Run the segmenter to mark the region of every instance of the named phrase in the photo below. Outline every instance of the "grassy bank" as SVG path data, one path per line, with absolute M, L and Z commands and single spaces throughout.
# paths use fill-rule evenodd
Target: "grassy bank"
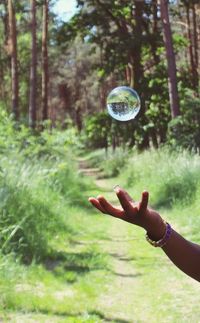
M 7 175 L 1 178 L 1 201 L 2 227 L 6 235 L 3 242 L 5 246 L 0 255 L 0 290 L 1 294 L 0 307 L 0 318 L 6 322 L 68 322 L 72 323 L 125 322 L 198 322 L 200 313 L 198 307 L 199 284 L 186 276 L 170 263 L 161 250 L 156 250 L 147 244 L 142 230 L 112 218 L 99 214 L 88 205 L 87 196 L 103 194 L 109 199 L 118 202 L 112 188 L 116 184 L 122 185 L 138 200 L 143 189 L 149 189 L 151 196 L 151 202 L 173 226 L 187 238 L 200 242 L 199 229 L 199 156 L 191 155 L 187 153 L 172 153 L 165 149 L 157 151 L 149 151 L 139 154 L 132 152 L 112 154 L 105 159 L 104 152 L 100 151 L 86 155 L 83 159 L 88 163 L 101 168 L 100 179 L 95 183 L 81 174 L 77 168 L 74 156 L 69 149 L 63 154 L 55 153 L 46 158 L 15 158 L 9 163 L 2 160 L 3 170 Z M 6 223 L 9 219 L 10 223 L 6 232 Z M 114 171 L 117 176 L 111 177 Z M 4 211 L 7 216 L 3 217 Z
M 103 289 L 102 283 L 105 279 L 108 265 L 107 257 L 98 245 L 98 240 L 105 236 L 105 224 L 97 219 L 98 217 L 87 213 L 78 208 L 69 207 L 67 211 L 71 213 L 66 220 L 65 224 L 71 228 L 71 232 L 62 230 L 55 236 L 51 238 L 54 251 L 39 263 L 32 262 L 29 266 L 24 265 L 11 255 L 1 257 L 0 268 L 1 277 L 0 284 L 1 297 L 0 308 L 1 318 L 6 322 L 19 322 L 29 322 L 29 319 L 35 322 L 60 322 L 64 321 L 71 322 L 96 322 L 96 315 L 91 313 L 94 311 L 94 303 Z M 88 216 L 93 217 L 93 224 L 90 228 Z M 94 230 L 95 232 L 95 242 L 94 239 Z

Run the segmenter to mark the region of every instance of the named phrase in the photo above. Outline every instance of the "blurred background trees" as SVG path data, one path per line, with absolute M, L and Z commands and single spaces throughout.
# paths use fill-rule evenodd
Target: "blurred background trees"
M 152 146 L 157 147 L 166 142 L 196 150 L 200 150 L 200 118 L 199 75 L 200 5 L 198 0 L 159 0 L 130 0 L 77 0 L 77 10 L 73 17 L 67 22 L 58 19 L 53 12 L 54 1 L 48 0 L 28 1 L 0 0 L 0 108 L 12 114 L 16 122 L 28 124 L 33 128 L 40 129 L 44 121 L 50 120 L 53 127 L 59 124 L 64 128 L 73 126 L 77 128 L 83 138 L 91 148 L 114 146 L 137 146 L 140 150 Z M 105 112 L 107 95 L 112 88 L 119 85 L 127 85 L 133 87 L 140 95 L 142 104 L 140 114 L 136 120 L 124 123 L 113 121 Z M 98 130 L 98 123 L 103 126 Z

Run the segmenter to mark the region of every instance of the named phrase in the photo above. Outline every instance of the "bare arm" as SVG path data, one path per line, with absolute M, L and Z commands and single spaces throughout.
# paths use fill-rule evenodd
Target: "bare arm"
M 103 213 L 108 214 L 144 228 L 148 233 L 152 240 L 158 241 L 163 237 L 165 233 L 166 227 L 161 217 L 157 212 L 153 210 L 148 207 L 148 192 L 143 192 L 141 201 L 138 203 L 134 203 L 133 199 L 128 195 L 129 194 L 118 186 L 115 191 L 119 200 L 121 207 L 116 207 L 109 203 L 103 196 L 99 196 L 96 198 L 89 198 L 89 200 L 93 206 Z M 200 282 L 200 246 L 189 241 L 184 238 L 179 234 L 176 231 L 172 230 L 171 236 L 167 242 L 162 248 L 166 254 L 177 267 L 185 273 Z
M 200 246 L 191 242 L 187 240 L 175 231 L 173 230 L 170 238 L 167 244 L 162 248 L 166 254 L 177 267 L 185 273 L 198 281 L 200 281 Z

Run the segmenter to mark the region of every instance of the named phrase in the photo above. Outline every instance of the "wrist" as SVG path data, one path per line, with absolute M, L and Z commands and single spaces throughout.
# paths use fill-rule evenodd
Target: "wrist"
M 150 238 L 147 231 L 146 235 L 146 239 L 152 246 L 157 247 L 161 247 L 161 248 L 165 246 L 168 241 L 170 237 L 172 232 L 172 228 L 171 228 L 170 224 L 164 221 L 166 230 L 165 229 L 165 233 L 161 239 L 157 240 L 152 240 L 151 236 Z
M 166 224 L 158 213 L 153 211 L 154 212 L 149 212 L 152 213 L 148 216 L 150 221 L 146 224 L 144 228 L 147 232 L 148 236 L 153 240 L 157 241 L 161 239 L 164 235 L 166 231 Z

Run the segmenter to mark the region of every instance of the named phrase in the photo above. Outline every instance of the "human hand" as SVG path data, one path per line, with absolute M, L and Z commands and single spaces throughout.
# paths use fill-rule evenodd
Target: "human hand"
M 115 207 L 110 203 L 101 195 L 96 198 L 90 197 L 89 200 L 92 205 L 104 214 L 108 214 L 112 216 L 123 220 L 130 223 L 143 227 L 146 231 L 150 232 L 151 236 L 156 238 L 162 236 L 165 231 L 165 226 L 162 219 L 159 214 L 155 211 L 149 208 L 148 205 L 149 194 L 146 190 L 142 193 L 141 202 L 134 202 L 133 200 L 127 192 L 118 186 L 114 189 L 121 205 L 120 207 Z

